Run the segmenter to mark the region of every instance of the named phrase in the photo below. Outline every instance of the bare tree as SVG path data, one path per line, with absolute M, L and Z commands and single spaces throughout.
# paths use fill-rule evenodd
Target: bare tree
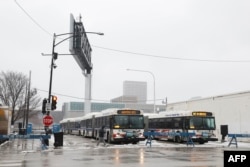
M 7 72 L 1 72 L 0 75 L 0 100 L 3 104 L 8 106 L 11 107 L 12 113 L 12 115 L 11 124 L 14 125 L 15 121 L 23 117 L 24 113 L 24 112 L 27 108 L 26 109 L 27 103 L 27 99 L 29 100 L 29 117 L 35 114 L 39 111 L 35 111 L 35 110 L 39 105 L 41 101 L 40 97 L 38 97 L 36 88 L 31 89 L 29 98 L 27 98 L 27 88 L 28 79 L 24 74 L 16 72 L 10 71 Z

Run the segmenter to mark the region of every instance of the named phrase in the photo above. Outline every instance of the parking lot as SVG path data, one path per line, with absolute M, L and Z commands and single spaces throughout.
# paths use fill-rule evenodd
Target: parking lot
M 250 147 L 248 143 L 239 143 L 238 148 L 234 146 L 228 147 L 228 142 L 223 143 L 217 142 L 211 142 L 201 145 L 199 144 L 189 145 L 164 141 L 152 141 L 152 145 L 146 145 L 146 141 L 139 142 L 138 144 L 111 144 L 106 147 L 102 145 L 96 146 L 96 140 L 72 135 L 64 135 L 63 141 L 63 146 L 55 149 L 53 145 L 53 135 L 49 141 L 49 145 L 48 149 L 44 150 L 41 149 L 41 142 L 37 139 L 16 139 L 8 142 L 1 146 L 0 156 L 1 166 L 21 166 L 30 167 L 35 165 L 43 167 L 48 166 L 59 166 L 61 167 L 90 165 L 93 166 L 137 166 L 151 166 L 155 165 L 160 166 L 188 166 L 212 166 L 219 167 L 223 166 L 223 156 L 224 150 L 250 150 Z

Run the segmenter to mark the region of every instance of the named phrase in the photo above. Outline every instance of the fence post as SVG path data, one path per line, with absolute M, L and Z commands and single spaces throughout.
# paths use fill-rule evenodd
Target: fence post
M 238 148 L 237 141 L 236 134 L 234 134 L 231 139 L 228 145 L 229 148 L 231 144 L 235 144 L 237 149 L 237 146 Z M 234 139 L 234 143 L 233 141 Z

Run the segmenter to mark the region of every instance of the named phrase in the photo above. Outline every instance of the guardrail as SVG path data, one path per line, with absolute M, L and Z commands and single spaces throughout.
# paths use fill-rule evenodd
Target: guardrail
M 39 139 L 41 138 L 46 139 L 50 139 L 51 137 L 51 135 L 41 135 L 37 134 L 23 135 L 17 135 L 11 134 L 9 135 L 0 135 L 0 139 Z
M 188 132 L 166 132 L 164 133 L 158 132 L 152 131 L 154 132 L 150 131 L 147 131 L 149 132 L 144 132 L 144 136 L 154 136 L 152 137 L 157 136 L 177 136 L 186 137 L 195 136 L 195 133 L 191 132 L 192 133 Z
M 146 146 L 147 144 L 151 144 L 150 145 L 151 148 L 152 139 L 156 136 L 172 136 L 172 137 L 174 136 L 187 137 L 187 146 L 189 145 L 193 145 L 194 147 L 194 143 L 192 139 L 192 136 L 195 136 L 195 133 L 191 132 L 192 133 L 188 132 L 166 132 L 164 133 L 152 131 L 147 131 L 149 132 L 144 132 L 144 136 L 148 138 L 146 142 Z
M 228 134 L 228 137 L 231 137 L 231 139 L 228 145 L 229 148 L 231 144 L 232 146 L 232 144 L 237 146 L 235 147 L 237 148 L 238 147 L 237 138 L 237 137 L 244 138 L 249 138 L 250 136 L 250 134 Z

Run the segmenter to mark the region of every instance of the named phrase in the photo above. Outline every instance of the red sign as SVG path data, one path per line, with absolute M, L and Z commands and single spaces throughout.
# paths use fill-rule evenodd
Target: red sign
M 53 117 L 49 115 L 47 115 L 43 117 L 43 123 L 45 126 L 49 126 L 53 124 Z

